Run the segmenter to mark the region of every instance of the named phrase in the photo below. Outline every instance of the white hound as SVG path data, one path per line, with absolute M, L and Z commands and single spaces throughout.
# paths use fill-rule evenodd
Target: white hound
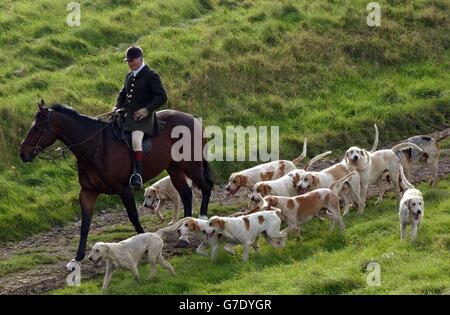
M 150 279 L 156 275 L 156 263 L 160 264 L 171 272 L 172 276 L 176 274 L 171 264 L 166 261 L 162 255 L 162 251 L 164 243 L 160 236 L 155 233 L 142 233 L 125 240 L 118 243 L 109 243 L 99 242 L 94 245 L 88 259 L 97 264 L 103 259 L 106 260 L 106 271 L 102 287 L 102 291 L 106 290 L 109 286 L 112 275 L 115 269 L 120 268 L 125 268 L 130 270 L 133 274 L 136 281 L 139 281 L 139 276 L 138 265 L 141 258 L 147 253 L 148 261 L 151 267 L 148 278 Z
M 393 183 L 397 200 L 401 199 L 399 182 L 400 170 L 401 165 L 396 153 L 401 150 L 411 147 L 421 151 L 420 147 L 412 143 L 402 143 L 395 146 L 391 149 L 380 150 L 373 152 L 368 152 L 364 149 L 357 147 L 351 147 L 346 152 L 344 160 L 347 165 L 352 166 L 359 172 L 361 189 L 361 200 L 364 207 L 366 202 L 367 194 L 369 185 L 377 184 L 380 189 L 380 193 L 376 203 L 380 203 L 384 193 L 384 189 L 382 183 L 382 177 L 385 172 L 389 172 L 390 177 Z
M 412 185 L 407 179 L 405 175 L 402 167 L 400 167 L 400 172 L 403 183 L 407 189 L 404 193 L 399 205 L 399 214 L 401 235 L 401 239 L 406 239 L 406 226 L 411 224 L 411 240 L 414 241 L 417 236 L 418 228 L 422 220 L 424 213 L 424 203 L 423 198 L 421 192 Z

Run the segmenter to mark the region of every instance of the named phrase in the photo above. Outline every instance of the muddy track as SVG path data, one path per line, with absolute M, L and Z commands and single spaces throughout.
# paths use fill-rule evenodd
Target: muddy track
M 65 264 L 74 257 L 80 226 L 80 221 L 67 224 L 63 227 L 55 228 L 47 232 L 38 234 L 25 240 L 12 243 L 0 244 L 0 262 L 18 253 L 40 253 L 52 258 L 51 263 L 43 264 L 38 264 L 30 269 L 11 273 L 0 278 L 0 294 L 41 294 L 51 290 L 65 286 L 67 273 L 65 269 Z M 115 225 L 127 223 L 128 219 L 125 211 L 101 211 L 93 218 L 90 235 L 102 234 L 106 229 L 111 230 Z M 242 204 L 249 192 L 241 191 L 231 198 L 227 199 L 223 198 L 224 184 L 216 187 L 212 195 L 211 202 L 221 204 L 236 204 L 237 210 L 241 208 Z M 438 172 L 440 179 L 450 173 L 450 149 L 441 150 Z M 430 172 L 426 164 L 418 164 L 413 169 L 413 182 L 429 181 Z M 83 280 L 95 277 L 103 273 L 103 268 L 97 268 L 87 261 L 82 263 L 82 274 Z M 165 242 L 164 256 L 180 255 L 184 250 L 175 248 L 176 234 Z M 312 169 L 322 169 L 340 161 L 340 159 L 316 163 Z M 143 225 L 147 231 L 155 231 L 164 225 L 149 226 Z M 448 133 L 450 129 L 431 134 L 436 137 Z M 198 243 L 192 242 L 189 248 L 193 250 Z M 372 188 L 368 194 L 375 195 L 377 190 Z M 142 217 L 150 214 L 140 213 Z M 382 147 L 389 147 L 389 143 Z

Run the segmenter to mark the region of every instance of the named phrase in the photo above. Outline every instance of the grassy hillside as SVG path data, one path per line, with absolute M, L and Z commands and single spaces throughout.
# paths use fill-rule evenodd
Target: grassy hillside
M 67 167 L 64 171 L 41 161 L 26 166 L 17 159 L 17 149 L 33 118 L 37 100 L 43 97 L 48 103 L 57 102 L 65 103 L 84 113 L 94 115 L 109 111 L 122 84 L 127 68 L 121 60 L 127 46 L 133 43 L 143 46 L 147 62 L 160 73 L 169 93 L 168 107 L 190 112 L 202 117 L 205 124 L 228 125 L 280 125 L 281 158 L 293 158 L 300 153 L 304 135 L 309 137 L 309 155 L 330 149 L 340 155 L 351 143 L 368 147 L 373 138 L 372 124 L 376 122 L 380 128 L 381 142 L 396 141 L 414 134 L 430 132 L 448 125 L 450 114 L 450 39 L 449 2 L 444 0 L 410 1 L 380 1 L 382 8 L 382 22 L 380 28 L 369 28 L 366 24 L 366 1 L 301 1 L 171 0 L 151 1 L 113 0 L 81 1 L 81 27 L 66 26 L 66 3 L 52 0 L 32 1 L 3 0 L 0 4 L 0 162 L 0 240 L 14 240 L 64 222 L 78 213 L 76 174 Z M 219 180 L 228 177 L 229 173 L 253 163 L 219 163 L 212 164 Z M 115 203 L 115 198 L 104 198 L 100 207 Z
M 285 248 L 277 251 L 260 239 L 260 255 L 251 254 L 249 262 L 245 263 L 240 260 L 241 246 L 237 246 L 239 257 L 232 257 L 222 249 L 216 262 L 210 262 L 208 258 L 187 251 L 181 256 L 173 256 L 169 260 L 177 272 L 177 276 L 173 277 L 165 270 L 159 267 L 157 278 L 152 281 L 145 280 L 149 270 L 148 264 L 140 267 L 142 282 L 137 284 L 129 271 L 119 271 L 114 274 L 110 288 L 109 294 L 435 294 L 450 293 L 449 259 L 450 239 L 448 228 L 450 223 L 449 202 L 450 176 L 446 181 L 442 180 L 436 190 L 430 190 L 427 184 L 418 186 L 424 192 L 425 206 L 425 215 L 415 243 L 400 240 L 398 213 L 398 202 L 388 197 L 380 206 L 374 206 L 372 200 L 363 216 L 357 215 L 354 211 L 344 218 L 346 229 L 344 235 L 329 232 L 329 223 L 313 220 L 302 228 L 303 241 L 297 242 L 292 235 Z M 51 292 L 55 294 L 100 294 L 103 277 L 90 281 L 83 281 L 81 287 L 69 287 Z M 381 268 L 381 286 L 368 286 L 367 281 L 370 271 L 366 268 L 369 262 L 378 262 Z M 122 239 L 133 235 L 132 229 L 127 225 L 115 229 L 124 232 L 119 238 L 115 233 L 105 233 L 95 239 L 104 241 Z M 222 213 L 234 210 L 214 207 L 214 212 Z

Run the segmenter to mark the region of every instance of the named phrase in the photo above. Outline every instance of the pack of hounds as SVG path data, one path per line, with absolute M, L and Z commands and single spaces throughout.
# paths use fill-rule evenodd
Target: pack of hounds
M 146 253 L 150 267 L 149 279 L 155 275 L 157 262 L 175 276 L 175 271 L 162 255 L 165 233 L 178 232 L 180 239 L 189 242 L 189 238 L 196 238 L 201 242 L 195 252 L 215 260 L 220 245 L 229 253 L 235 255 L 234 246 L 239 244 L 243 246 L 242 260 L 248 261 L 251 248 L 258 250 L 258 240 L 261 235 L 274 248 L 284 247 L 288 234 L 295 233 L 296 239 L 300 240 L 302 226 L 314 218 L 330 220 L 330 231 L 334 230 L 336 223 L 343 233 L 345 226 L 342 217 L 348 214 L 351 208 L 355 208 L 359 214 L 363 214 L 365 208 L 369 185 L 377 185 L 379 192 L 376 204 L 381 203 L 385 192 L 383 180 L 393 185 L 395 195 L 399 203 L 399 215 L 401 240 L 406 238 L 406 226 L 411 225 L 411 241 L 416 239 L 419 227 L 424 215 L 424 202 L 421 192 L 410 183 L 412 164 L 416 162 L 428 162 L 431 172 L 430 185 L 435 187 L 438 179 L 437 170 L 440 151 L 439 142 L 447 138 L 448 134 L 437 139 L 429 136 L 414 136 L 390 149 L 376 150 L 378 143 L 378 130 L 375 124 L 375 141 L 370 152 L 355 146 L 349 148 L 340 162 L 320 171 L 309 171 L 312 165 L 332 152 L 325 152 L 313 158 L 302 168 L 297 167 L 306 156 L 307 142 L 305 137 L 302 154 L 293 161 L 279 160 L 258 165 L 248 169 L 232 173 L 225 189 L 228 197 L 235 194 L 242 188 L 247 188 L 251 191 L 248 209 L 228 216 L 214 216 L 210 218 L 198 218 L 188 217 L 178 220 L 181 200 L 169 177 L 165 177 L 146 189 L 144 195 L 144 202 L 141 208 L 165 221 L 161 211 L 166 202 L 174 202 L 172 219 L 168 226 L 153 233 L 140 234 L 118 243 L 95 243 L 88 258 L 98 264 L 103 258 L 106 262 L 106 271 L 103 284 L 103 291 L 108 288 L 113 271 L 120 267 L 131 270 L 135 278 L 139 279 L 138 263 Z M 192 189 L 192 182 L 187 178 L 188 182 Z M 287 227 L 282 230 L 283 221 Z

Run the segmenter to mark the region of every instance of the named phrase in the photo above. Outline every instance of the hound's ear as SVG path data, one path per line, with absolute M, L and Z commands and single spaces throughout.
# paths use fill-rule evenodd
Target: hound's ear
M 266 203 L 264 199 L 261 195 L 259 195 L 259 199 L 260 197 L 258 207 L 262 208 L 263 206 L 264 208 L 265 203 Z
M 344 161 L 345 159 L 346 164 L 350 164 L 348 156 L 348 151 L 346 151 L 344 157 Z
M 408 208 L 411 209 L 411 208 L 416 201 L 417 200 L 411 199 L 410 198 L 407 202 Z
M 105 252 L 108 253 L 110 249 L 108 244 L 102 243 L 101 246 L 105 248 Z
M 273 200 L 273 206 L 274 208 L 277 204 L 278 206 L 278 198 L 274 197 L 273 196 L 272 202 Z
M 409 199 L 407 200 L 406 200 L 405 204 L 408 210 L 410 209 L 410 201 L 412 200 Z
M 271 188 L 269 185 L 265 184 L 264 183 L 263 190 L 265 195 L 267 195 L 269 192 L 270 194 Z
M 245 186 L 247 183 L 247 177 L 243 175 L 239 175 L 235 178 L 237 178 L 239 183 L 241 186 Z
M 315 175 L 312 175 L 313 181 L 313 185 L 315 186 L 319 185 L 320 181 L 319 177 Z
M 292 176 L 292 181 L 294 189 L 296 187 L 297 187 L 298 184 L 300 180 L 300 176 L 298 174 L 294 174 L 296 175 Z
M 274 207 L 277 203 L 277 198 L 271 195 L 267 198 L 267 199 L 269 207 L 270 209 L 270 207 Z
M 362 154 L 364 157 L 366 161 L 367 162 L 371 161 L 370 160 L 370 157 L 368 152 L 364 149 L 362 149 Z

